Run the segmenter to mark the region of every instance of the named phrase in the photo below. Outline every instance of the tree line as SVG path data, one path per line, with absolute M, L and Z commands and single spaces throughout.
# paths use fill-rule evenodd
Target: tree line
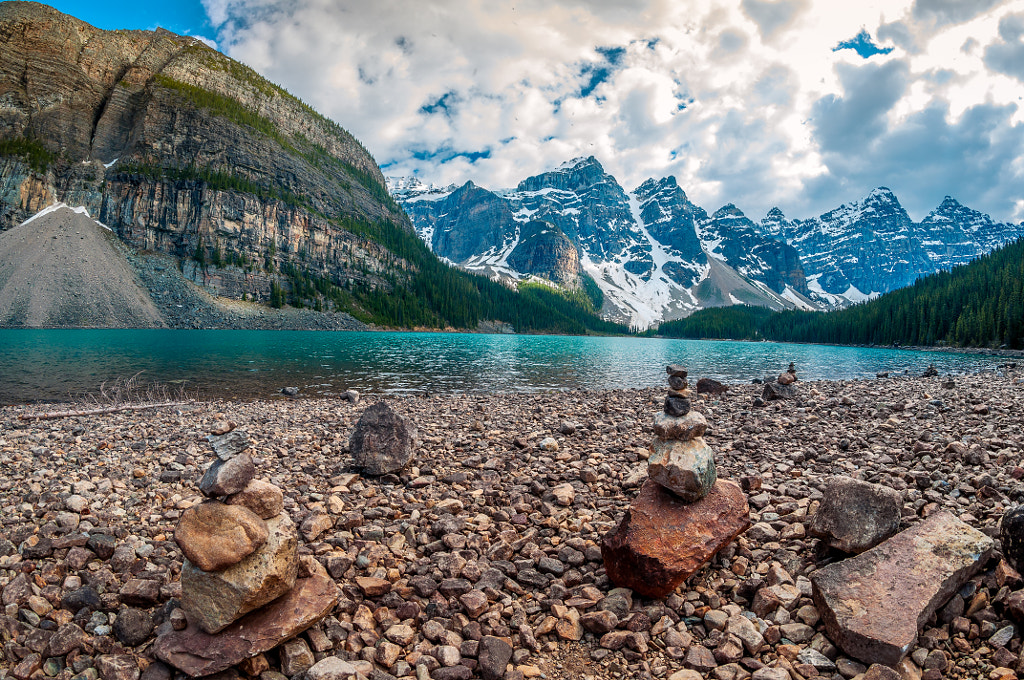
M 690 338 L 724 338 L 841 344 L 1024 348 L 1024 238 L 965 265 L 923 277 L 910 286 L 844 309 L 825 313 L 798 311 L 772 312 L 764 308 L 739 306 L 701 310 L 684 319 L 661 324 L 654 333 L 662 336 Z

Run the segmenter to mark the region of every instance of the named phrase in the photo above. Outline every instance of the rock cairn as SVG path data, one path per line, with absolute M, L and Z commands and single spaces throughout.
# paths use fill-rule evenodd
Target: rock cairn
M 179 617 L 158 638 L 154 649 L 159 658 L 194 677 L 222 671 L 297 635 L 329 613 L 341 595 L 333 581 L 315 560 L 300 561 L 297 556 L 297 535 L 295 525 L 283 508 L 283 493 L 277 486 L 255 478 L 256 468 L 249 451 L 248 433 L 234 428 L 234 423 L 221 423 L 208 438 L 217 456 L 200 481 L 200 490 L 209 499 L 183 511 L 173 536 L 185 557 L 181 573 L 181 607 L 185 617 Z
M 608 577 L 616 584 L 655 598 L 665 597 L 750 525 L 747 501 L 741 489 L 733 482 L 717 479 L 714 453 L 703 438 L 708 423 L 702 414 L 692 409 L 686 369 L 673 363 L 667 367 L 669 390 L 662 413 L 656 415 L 654 425 L 655 435 L 648 464 L 648 478 L 616 529 L 606 535 L 602 543 L 602 553 Z
M 766 380 L 759 400 L 755 400 L 755 406 L 763 406 L 766 402 L 787 399 L 794 399 L 800 395 L 794 383 L 797 382 L 796 372 L 794 363 L 791 362 L 787 370 L 779 375 L 774 381 Z

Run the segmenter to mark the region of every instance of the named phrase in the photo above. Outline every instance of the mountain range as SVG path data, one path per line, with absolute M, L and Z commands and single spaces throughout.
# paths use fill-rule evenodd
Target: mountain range
M 543 287 L 520 292 L 444 264 L 418 239 L 404 210 L 389 196 L 378 164 L 354 136 L 280 87 L 196 39 L 163 31 L 105 31 L 36 2 L 0 2 L 0 236 L 9 235 L 33 216 L 60 204 L 70 207 L 52 224 L 78 235 L 69 215 L 87 215 L 116 235 L 118 241 L 96 240 L 97 251 L 120 243 L 129 247 L 103 253 L 136 262 L 131 285 L 147 285 L 152 301 L 192 300 L 208 293 L 260 321 L 266 307 L 302 307 L 332 313 L 333 323 L 319 322 L 313 327 L 387 326 L 585 333 L 623 330 L 596 317 L 590 300 L 560 296 Z M 28 247 L 41 259 L 50 249 L 38 238 L 45 221 L 34 222 L 3 241 L 6 260 L 0 262 L 0 302 L 8 300 L 0 325 L 108 325 L 110 316 L 89 315 L 91 304 L 69 312 L 58 304 L 64 298 L 56 291 L 32 313 L 26 312 L 24 291 L 38 287 L 53 288 L 53 267 L 16 267 Z M 166 303 L 159 319 L 136 315 L 137 322 L 189 327 L 233 324 L 231 314 L 199 314 L 196 304 Z M 70 248 L 64 267 L 89 267 Z M 97 289 L 79 299 L 111 299 L 107 291 Z M 170 260 L 175 276 L 164 276 Z
M 731 202 L 711 214 L 691 201 L 673 177 L 647 180 L 629 193 L 592 157 L 574 159 L 551 171 L 522 180 L 514 189 L 490 191 L 471 182 L 442 188 L 425 185 L 414 178 L 387 178 L 388 190 L 409 215 L 418 234 L 436 254 L 465 269 L 508 281 L 539 278 L 564 287 L 585 287 L 591 279 L 603 294 L 603 317 L 640 327 L 684 317 L 696 310 L 742 303 L 778 309 L 826 310 L 844 307 L 908 285 L 922 276 L 966 263 L 1024 234 L 1024 224 L 999 223 L 948 196 L 920 222 L 913 222 L 892 191 L 881 186 L 862 198 L 810 219 L 789 219 L 776 207 L 756 224 Z

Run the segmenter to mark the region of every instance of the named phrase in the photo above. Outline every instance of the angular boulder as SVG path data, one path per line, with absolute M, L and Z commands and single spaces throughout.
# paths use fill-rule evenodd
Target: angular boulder
M 368 474 L 378 476 L 398 471 L 410 463 L 418 438 L 417 428 L 410 419 L 397 413 L 384 402 L 378 402 L 365 410 L 359 420 L 350 439 L 350 449 L 354 458 L 355 465 Z
M 821 503 L 808 528 L 808 532 L 813 536 L 823 539 L 830 547 L 850 553 L 860 553 L 874 547 L 897 533 L 902 512 L 902 497 L 896 490 L 886 487 L 845 477 L 838 476 L 830 479 L 825 486 Z
M 790 384 L 786 385 L 776 382 L 766 382 L 763 387 L 761 398 L 765 401 L 770 401 L 788 399 L 796 399 L 799 395 L 799 391 L 794 385 Z
M 154 652 L 159 659 L 194 677 L 210 675 L 227 669 L 251 657 L 271 649 L 303 632 L 326 616 L 338 602 L 340 594 L 338 587 L 326 573 L 315 573 L 309 577 L 295 581 L 294 587 L 281 597 L 267 606 L 251 613 L 213 636 L 191 622 L 184 630 L 169 632 L 157 638 L 154 644 Z
M 186 509 L 182 514 L 174 533 L 175 540 L 188 560 L 204 571 L 216 571 L 230 567 L 250 555 L 267 540 L 268 528 L 263 520 L 243 506 L 231 506 L 215 501 L 207 501 Z
M 655 439 L 652 446 L 653 452 L 648 460 L 648 473 L 651 479 L 674 493 L 684 502 L 692 503 L 707 495 L 715 484 L 717 476 L 713 452 L 702 437 L 687 441 Z
M 698 379 L 696 386 L 696 390 L 698 394 L 709 394 L 713 396 L 720 396 L 724 394 L 728 391 L 728 386 L 718 381 L 706 377 Z
M 183 565 L 181 575 L 182 594 L 181 603 L 190 623 L 211 634 L 220 631 L 245 614 L 281 596 L 294 585 L 297 573 L 297 538 L 294 524 L 284 513 L 268 521 L 268 539 L 261 548 L 237 564 L 218 572 L 203 571 L 187 560 Z
M 1010 564 L 1018 571 L 1024 570 L 1024 506 L 1018 506 L 1005 512 L 1000 522 L 1000 537 L 1004 556 Z
M 209 497 L 230 495 L 242 491 L 255 476 L 256 470 L 250 453 L 244 452 L 227 460 L 217 459 L 211 464 L 201 479 L 199 486 L 202 493 Z
M 616 529 L 605 535 L 601 547 L 606 573 L 615 584 L 653 598 L 664 598 L 750 525 L 749 510 L 745 496 L 736 483 L 719 479 L 705 497 L 694 503 L 687 503 L 648 478 Z
M 242 453 L 248 449 L 249 445 L 249 439 L 246 430 L 235 429 L 222 435 L 209 435 L 207 438 L 217 456 L 222 460 L 228 460 Z
M 847 654 L 869 664 L 878 663 L 895 666 L 916 643 L 919 633 L 929 619 L 991 556 L 994 544 L 993 540 L 946 512 L 938 512 L 914 527 L 900 533 L 872 549 L 852 558 L 823 567 L 811 575 L 814 602 L 830 638 Z

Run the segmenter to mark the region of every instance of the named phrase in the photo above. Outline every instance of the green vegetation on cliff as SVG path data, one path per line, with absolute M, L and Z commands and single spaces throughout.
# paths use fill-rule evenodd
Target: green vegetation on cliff
M 55 160 L 56 156 L 36 140 L 25 137 L 17 137 L 8 139 L 0 139 L 0 156 L 13 156 L 24 160 L 35 172 L 44 173 Z
M 356 287 L 351 291 L 357 301 L 371 316 L 370 320 L 387 326 L 410 327 L 422 326 L 435 327 L 475 328 L 480 321 L 497 320 L 509 323 L 519 332 L 545 332 L 575 334 L 596 333 L 626 333 L 624 326 L 602 320 L 593 314 L 592 308 L 578 299 L 569 299 L 561 293 L 541 286 L 523 287 L 518 292 L 485 277 L 470 274 L 441 262 L 416 235 L 388 221 L 372 223 L 352 224 L 345 227 L 382 245 L 409 263 L 413 268 L 406 281 L 390 290 Z
M 283 134 L 274 122 L 251 109 L 235 99 L 204 88 L 188 84 L 159 73 L 154 79 L 157 85 L 175 92 L 199 108 L 207 110 L 212 114 L 249 128 L 277 142 L 285 151 L 302 158 L 320 170 L 332 167 L 352 177 L 375 198 L 394 212 L 400 210 L 382 184 L 369 172 L 332 156 L 320 145 L 312 142 L 300 134 L 293 139 Z M 326 121 L 334 134 L 351 138 L 341 127 L 316 113 L 318 120 Z M 227 61 L 248 72 L 273 91 L 279 91 L 249 69 L 231 60 Z M 312 112 L 311 108 L 280 89 L 280 94 L 295 100 L 303 109 Z
M 685 319 L 662 324 L 655 333 L 670 337 L 705 338 L 709 337 L 842 344 L 956 346 L 1024 348 L 1024 240 L 1020 240 L 963 266 L 924 277 L 909 287 L 894 291 L 871 301 L 829 313 L 790 311 L 773 313 L 763 308 L 738 306 L 700 311 Z

